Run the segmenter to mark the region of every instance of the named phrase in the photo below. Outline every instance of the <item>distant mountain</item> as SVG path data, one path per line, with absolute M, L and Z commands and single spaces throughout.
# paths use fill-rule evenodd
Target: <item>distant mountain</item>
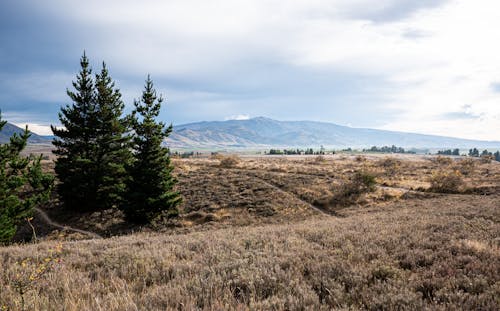
M 13 124 L 7 122 L 0 132 L 0 143 L 5 143 L 9 141 L 11 136 L 15 133 L 22 134 L 23 132 L 25 130 Z M 28 141 L 30 142 L 28 143 L 50 143 L 50 139 L 47 138 L 43 136 L 38 135 L 32 132 L 30 137 Z
M 481 141 L 439 136 L 361 128 L 352 128 L 331 123 L 308 121 L 279 121 L 263 117 L 251 118 L 253 119 L 204 122 L 193 123 L 175 126 L 172 135 L 168 138 L 167 143 L 171 148 L 186 149 L 266 148 L 271 147 L 285 148 L 290 147 L 317 147 L 321 146 L 333 148 L 364 148 L 374 146 L 394 145 L 406 148 L 500 148 L 500 141 Z

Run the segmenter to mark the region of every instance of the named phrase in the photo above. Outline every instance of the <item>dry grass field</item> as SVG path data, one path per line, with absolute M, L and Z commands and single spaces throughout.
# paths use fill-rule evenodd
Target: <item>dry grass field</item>
M 44 208 L 53 221 L 112 238 L 91 239 L 83 233 L 48 226 L 40 216 L 34 222 L 40 241 L 0 248 L 0 310 L 92 310 L 329 310 L 334 309 L 409 310 L 424 309 L 447 310 L 500 310 L 500 162 L 416 156 L 337 155 L 321 157 L 217 157 L 198 159 L 175 159 L 178 187 L 184 198 L 180 217 L 173 219 L 159 219 L 153 226 L 145 228 L 129 227 L 117 211 L 77 215 L 62 213 L 56 201 Z M 375 177 L 376 186 L 362 188 L 356 180 Z M 28 227 L 20 231 L 19 239 L 31 235 Z

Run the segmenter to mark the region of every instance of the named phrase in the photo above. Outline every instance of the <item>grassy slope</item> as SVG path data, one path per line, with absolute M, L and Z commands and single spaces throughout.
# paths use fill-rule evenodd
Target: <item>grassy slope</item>
M 25 295 L 27 310 L 76 310 L 257 309 L 356 309 L 360 308 L 381 309 L 468 309 L 499 310 L 500 303 L 500 194 L 487 196 L 465 195 L 439 195 L 435 197 L 394 202 L 384 206 L 346 210 L 343 218 L 320 216 L 298 223 L 242 227 L 174 235 L 143 233 L 107 239 L 63 243 L 60 263 L 34 281 Z M 0 265 L 3 269 L 0 281 L 0 303 L 14 310 L 20 309 L 20 298 L 11 281 L 19 267 L 15 263 L 27 258 L 45 257 L 57 242 L 43 242 L 37 245 L 12 246 L 0 249 Z M 31 268 L 29 261 L 24 270 Z

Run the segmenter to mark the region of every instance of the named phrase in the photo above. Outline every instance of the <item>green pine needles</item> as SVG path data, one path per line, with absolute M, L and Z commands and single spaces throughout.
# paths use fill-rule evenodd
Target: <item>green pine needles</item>
M 155 121 L 159 114 L 162 101 L 162 97 L 157 95 L 152 81 L 148 75 L 141 100 L 134 103 L 135 109 L 132 114 L 134 160 L 129 167 L 130 178 L 128 183 L 126 199 L 123 209 L 130 221 L 144 223 L 154 218 L 163 211 L 168 210 L 168 216 L 177 215 L 177 206 L 180 202 L 180 196 L 178 192 L 172 190 L 176 182 L 171 173 L 173 169 L 170 160 L 168 148 L 162 146 L 162 142 L 172 131 L 172 125 L 167 127 L 164 123 Z
M 54 177 L 49 174 L 43 173 L 41 165 L 42 156 L 37 157 L 29 156 L 26 157 L 21 155 L 21 151 L 25 148 L 27 141 L 31 134 L 26 127 L 22 135 L 14 134 L 10 138 L 10 142 L 5 144 L 0 144 L 0 244 L 5 244 L 11 241 L 17 230 L 17 226 L 23 221 L 31 216 L 35 205 L 45 202 L 49 199 L 51 189 L 53 185 Z M 6 124 L 6 121 L 2 121 L 0 115 L 0 132 Z
M 55 171 L 59 180 L 57 191 L 65 207 L 71 210 L 84 212 L 116 208 L 123 210 L 128 220 L 137 223 L 148 223 L 161 214 L 176 215 L 180 197 L 179 193 L 173 190 L 176 181 L 171 174 L 173 168 L 170 161 L 168 148 L 161 145 L 173 129 L 156 120 L 163 100 L 157 96 L 149 75 L 146 81 L 146 87 L 140 101 L 135 102 L 135 109 L 131 115 L 123 116 L 124 105 L 120 91 L 115 86 L 104 63 L 100 72 L 93 77 L 88 59 L 84 53 L 80 61 L 81 69 L 73 85 L 74 91 L 67 91 L 72 103 L 62 108 L 59 117 L 63 128 L 51 127 L 55 137 L 53 141 L 57 157 Z

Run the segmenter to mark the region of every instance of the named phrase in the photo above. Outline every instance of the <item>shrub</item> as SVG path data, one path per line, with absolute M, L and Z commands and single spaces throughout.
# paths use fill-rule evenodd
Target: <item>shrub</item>
M 480 157 L 481 163 L 486 164 L 487 164 L 491 163 L 494 158 L 492 155 L 483 155 Z
M 439 155 L 439 156 L 436 157 L 432 159 L 434 162 L 440 165 L 444 166 L 449 165 L 453 163 L 453 160 L 449 157 Z
M 376 179 L 374 175 L 363 171 L 358 171 L 347 181 L 340 185 L 340 187 L 336 189 L 333 189 L 333 195 L 329 203 L 335 206 L 342 206 L 351 204 L 355 202 L 362 194 L 375 191 Z
M 221 157 L 219 166 L 225 168 L 230 168 L 234 167 L 240 162 L 240 158 L 236 155 L 231 155 L 229 156 L 225 156 Z
M 475 163 L 473 159 L 471 158 L 465 158 L 459 162 L 458 170 L 464 175 L 466 176 L 472 174 L 474 171 L 475 167 Z
M 463 179 L 463 175 L 458 170 L 452 171 L 447 171 L 441 170 L 433 173 L 430 179 L 431 186 L 430 186 L 429 190 L 433 192 L 444 193 L 458 193 L 463 192 L 465 187 L 465 183 Z
M 355 157 L 355 161 L 358 162 L 364 162 L 366 161 L 366 157 L 362 156 L 363 155 L 359 155 Z
M 325 157 L 321 155 L 319 155 L 315 157 L 314 162 L 314 163 L 319 164 L 325 161 Z
M 387 157 L 383 159 L 378 161 L 378 165 L 383 168 L 384 168 L 386 174 L 390 175 L 394 175 L 402 165 L 401 161 L 392 157 Z

